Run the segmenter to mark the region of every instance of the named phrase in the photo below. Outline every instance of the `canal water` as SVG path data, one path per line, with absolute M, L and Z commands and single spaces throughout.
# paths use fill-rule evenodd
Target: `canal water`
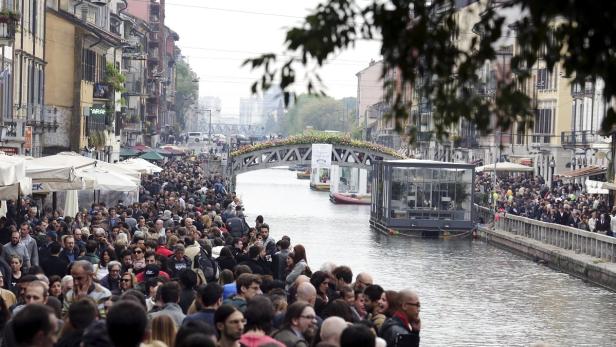
M 308 180 L 297 180 L 294 172 L 284 169 L 269 169 L 242 174 L 237 177 L 237 191 L 246 206 L 247 218 L 251 226 L 259 213 L 271 227 L 271 233 L 277 240 L 283 235 L 289 235 L 293 244 L 301 243 L 306 247 L 309 266 L 314 272 L 327 260 L 339 265 L 349 265 L 355 273 L 365 271 L 372 274 L 376 283 L 387 289 L 413 288 L 420 293 L 422 326 L 422 346 L 527 346 L 534 342 L 545 341 L 554 346 L 616 346 L 616 294 L 480 241 L 464 240 L 428 240 L 391 237 L 375 233 L 369 227 L 369 206 L 335 205 L 329 202 L 327 193 L 310 191 Z

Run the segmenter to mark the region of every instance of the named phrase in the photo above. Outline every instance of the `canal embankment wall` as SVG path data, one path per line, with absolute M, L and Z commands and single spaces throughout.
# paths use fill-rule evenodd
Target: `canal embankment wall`
M 488 209 L 476 206 L 476 210 L 485 223 L 478 226 L 478 233 L 480 237 L 490 243 L 529 258 L 553 268 L 614 291 L 616 291 L 616 238 L 556 224 L 543 222 L 523 217 L 500 213 L 494 219 L 494 214 Z

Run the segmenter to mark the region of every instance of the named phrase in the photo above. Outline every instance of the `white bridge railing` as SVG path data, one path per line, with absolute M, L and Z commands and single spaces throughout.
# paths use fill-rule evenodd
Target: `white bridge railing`
M 494 222 L 494 213 L 491 209 L 481 206 L 475 205 L 476 215 L 483 220 L 485 224 L 493 224 L 497 230 L 505 231 L 515 235 L 523 236 L 532 239 L 567 250 L 571 250 L 578 254 L 583 254 L 598 258 L 611 262 L 616 262 L 616 237 L 612 237 L 567 226 L 540 221 L 524 217 L 504 213 L 500 213 Z

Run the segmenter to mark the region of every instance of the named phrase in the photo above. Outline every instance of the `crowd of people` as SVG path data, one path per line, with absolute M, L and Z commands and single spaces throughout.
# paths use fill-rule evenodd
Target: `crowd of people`
M 488 207 L 494 207 L 495 201 L 497 210 L 511 214 L 572 227 L 613 236 L 616 231 L 616 207 L 610 208 L 608 195 L 600 194 L 588 194 L 584 186 L 577 183 L 563 181 L 562 177 L 553 176 L 551 187 L 543 177 L 524 174 L 497 177 L 495 191 L 493 177 L 479 172 L 476 178 L 475 192 L 480 196 L 479 201 Z
M 349 266 L 327 263 L 316 269 L 309 263 L 306 249 L 286 236 L 275 239 L 264 216 L 259 216 L 247 223 L 241 198 L 229 190 L 224 177 L 206 174 L 204 157 L 166 162 L 160 174 L 143 177 L 138 202 L 131 204 L 118 203 L 113 206 L 97 203 L 73 216 L 64 216 L 61 210 L 39 209 L 29 199 L 7 203 L 7 215 L 0 221 L 0 302 L 0 325 L 2 346 L 113 347 L 158 346 L 179 347 L 206 346 L 418 346 L 421 326 L 419 296 L 411 290 L 392 291 L 376 284 L 369 273 L 355 273 Z

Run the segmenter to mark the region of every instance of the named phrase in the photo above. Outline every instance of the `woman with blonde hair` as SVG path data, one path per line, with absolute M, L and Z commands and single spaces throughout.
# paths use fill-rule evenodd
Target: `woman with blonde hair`
M 176 235 L 171 235 L 168 239 L 167 244 L 167 248 L 171 250 L 173 250 L 176 244 L 178 243 L 179 239 Z
M 127 233 L 121 232 L 116 236 L 116 239 L 115 244 L 119 246 L 126 247 L 129 245 Z
M 209 230 L 212 225 L 212 221 L 210 218 L 207 214 L 201 216 L 201 221 L 204 226 L 204 230 Z
M 151 324 L 151 342 L 156 340 L 160 341 L 164 343 L 170 347 L 174 347 L 175 337 L 176 333 L 176 329 L 174 321 L 167 315 L 161 315 L 152 319 Z

